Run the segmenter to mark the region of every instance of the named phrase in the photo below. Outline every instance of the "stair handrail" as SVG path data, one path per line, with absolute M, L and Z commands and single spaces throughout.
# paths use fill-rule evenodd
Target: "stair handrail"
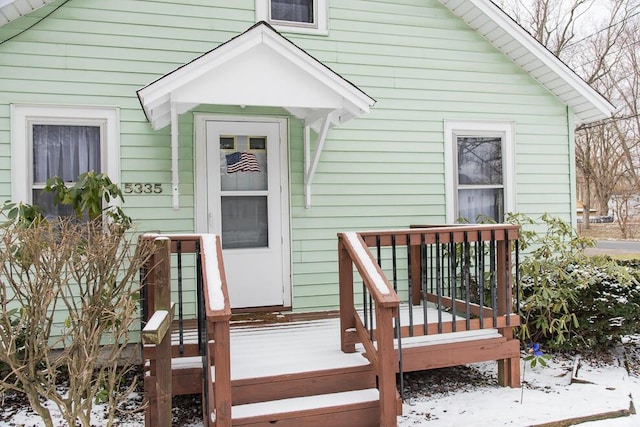
M 153 360 L 164 376 L 162 382 L 169 387 L 163 395 L 169 395 L 168 406 L 170 413 L 171 393 L 171 342 L 170 325 L 173 315 L 173 304 L 166 312 L 158 311 L 158 296 L 163 295 L 162 301 L 167 299 L 171 291 L 170 273 L 171 269 L 170 254 L 179 252 L 179 243 L 185 252 L 196 254 L 198 290 L 198 324 L 201 353 L 203 358 L 203 420 L 205 426 L 231 426 L 230 334 L 230 323 L 231 313 L 220 236 L 212 234 L 165 234 L 147 233 L 139 238 L 154 241 L 162 246 L 141 273 L 145 279 L 145 285 L 142 290 L 143 337 L 147 336 L 148 343 L 155 336 L 167 343 L 169 351 L 159 359 Z M 167 405 L 157 402 L 158 409 L 153 412 L 167 411 Z M 171 418 L 164 415 L 156 416 L 154 422 Z M 160 325 L 158 316 L 162 316 L 162 321 Z
M 230 345 L 230 324 L 231 312 L 223 260 L 221 240 L 220 235 L 208 234 L 201 234 L 201 258 L 203 279 L 204 307 L 206 318 L 204 338 L 206 342 L 204 346 L 203 369 L 205 378 L 203 394 L 203 403 L 205 407 L 204 426 L 230 427 L 232 420 Z
M 398 313 L 400 299 L 389 282 L 361 237 L 356 232 L 338 233 L 341 345 L 343 353 L 354 353 L 356 343 L 361 343 L 378 377 L 378 386 L 380 397 L 380 427 L 397 426 L 396 407 L 397 398 L 396 379 L 396 356 L 394 344 L 394 319 Z M 358 314 L 354 303 L 353 280 L 353 268 L 354 264 L 375 305 L 376 326 L 375 337 L 370 336 Z

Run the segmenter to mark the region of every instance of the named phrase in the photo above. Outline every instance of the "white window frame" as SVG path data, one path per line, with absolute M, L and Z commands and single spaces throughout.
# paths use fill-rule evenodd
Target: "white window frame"
M 70 106 L 57 106 L 22 104 L 11 104 L 11 157 L 12 201 L 32 204 L 33 174 L 33 159 L 32 128 L 34 124 L 95 126 L 101 126 L 101 172 L 107 174 L 112 181 L 116 183 L 120 181 L 120 162 L 119 143 L 120 139 L 119 118 L 119 109 L 110 107 Z
M 505 121 L 444 120 L 445 164 L 446 219 L 446 223 L 453 223 L 457 221 L 458 203 L 457 197 L 458 187 L 457 136 L 494 136 L 501 137 L 503 141 L 502 153 L 503 159 L 503 173 L 504 213 L 515 212 L 516 197 L 515 192 L 515 156 L 514 123 Z
M 314 0 L 314 22 L 309 24 L 286 21 L 272 20 L 270 10 L 271 0 L 256 0 L 255 4 L 256 16 L 256 22 L 263 21 L 269 22 L 276 30 L 286 32 L 292 32 L 305 34 L 328 35 L 328 0 Z

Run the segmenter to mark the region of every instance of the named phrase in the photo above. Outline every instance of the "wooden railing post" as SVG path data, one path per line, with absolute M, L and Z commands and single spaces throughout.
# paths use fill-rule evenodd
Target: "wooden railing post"
M 229 320 L 224 321 L 218 321 L 213 324 L 215 338 L 213 353 L 215 362 L 216 384 L 214 395 L 214 405 L 216 409 L 216 427 L 230 427 L 232 424 L 232 418 L 231 409 L 232 405 L 231 398 L 231 370 L 229 354 L 230 342 L 230 335 Z
M 171 334 L 167 333 L 163 338 L 156 350 L 157 358 L 157 386 L 158 412 L 158 427 L 167 427 L 171 426 L 172 384 L 171 353 Z M 155 287 L 155 311 L 162 310 L 171 311 L 171 288 L 170 239 L 166 238 L 158 238 L 155 242 L 159 263 L 155 267 L 154 279 Z M 170 324 L 172 319 L 168 319 Z
M 169 238 L 160 237 L 155 239 L 155 254 L 153 258 L 155 262 L 152 268 L 152 272 L 154 311 L 142 332 L 143 343 L 155 345 L 155 359 L 151 360 L 151 372 L 155 374 L 155 395 L 148 410 L 146 420 L 149 425 L 164 427 L 170 427 L 172 422 L 171 409 L 172 402 L 171 335 L 170 328 L 173 316 L 173 310 L 171 302 L 171 272 L 170 258 L 171 250 Z
M 497 264 L 496 269 L 497 281 L 497 310 L 498 316 L 512 315 L 512 290 L 513 284 L 511 251 L 508 231 L 505 230 L 503 240 L 498 240 L 496 248 Z M 501 386 L 509 386 L 515 388 L 520 387 L 520 359 L 519 358 L 504 359 L 498 360 L 498 381 Z M 513 326 L 498 329 L 507 340 L 513 340 Z
M 380 401 L 380 427 L 391 427 L 397 425 L 396 410 L 396 353 L 394 345 L 394 336 L 393 319 L 395 316 L 394 309 L 378 306 L 376 309 L 376 323 L 378 358 L 378 369 Z
M 205 406 L 208 410 L 204 422 L 204 426 L 231 427 L 232 423 L 232 416 L 230 338 L 230 321 L 231 315 L 222 252 L 222 248 L 220 236 L 215 236 L 215 246 L 203 243 L 207 250 L 215 250 L 215 254 L 206 253 L 206 260 L 202 263 L 218 261 L 214 269 L 209 264 L 204 272 L 213 273 L 219 277 L 210 277 L 205 273 L 205 284 L 204 295 L 207 331 L 207 359 L 203 369 L 205 369 L 205 392 L 202 397 L 208 399 Z M 220 308 L 218 300 L 212 300 L 212 298 L 221 299 L 224 304 Z M 221 289 L 209 289 L 208 286 L 217 286 L 216 281 Z M 212 369 L 216 372 L 214 376 L 210 375 Z
M 355 331 L 356 326 L 355 319 L 354 295 L 353 282 L 353 263 L 344 245 L 344 236 L 338 235 L 339 282 L 340 327 L 341 341 L 341 350 L 346 353 L 351 353 L 355 352 L 355 345 L 357 333 Z

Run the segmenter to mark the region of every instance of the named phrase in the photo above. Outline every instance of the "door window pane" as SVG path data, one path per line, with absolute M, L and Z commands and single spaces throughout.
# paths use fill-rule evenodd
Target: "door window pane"
M 223 249 L 230 249 L 264 247 L 268 247 L 268 221 L 267 196 L 224 196 L 221 198 L 222 226 L 222 245 Z
M 314 23 L 313 8 L 313 0 L 271 0 L 271 19 L 275 20 L 295 22 L 306 23 Z
M 220 150 L 220 183 L 222 191 L 266 191 L 268 187 L 266 138 L 264 138 L 264 149 L 250 151 L 250 141 L 255 138 L 244 135 L 238 135 L 234 137 L 235 143 L 235 151 Z

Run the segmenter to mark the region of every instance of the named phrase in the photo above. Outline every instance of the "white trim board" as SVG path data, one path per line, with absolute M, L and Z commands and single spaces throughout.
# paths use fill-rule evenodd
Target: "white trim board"
M 515 131 L 513 122 L 501 121 L 446 120 L 444 120 L 444 142 L 446 209 L 446 223 L 454 223 L 457 219 L 457 194 L 456 187 L 457 162 L 455 158 L 456 149 L 454 135 L 459 134 L 468 134 L 473 135 L 477 133 L 488 135 L 498 135 L 504 138 L 503 145 L 503 181 L 505 212 L 514 212 L 516 204 L 515 175 Z

